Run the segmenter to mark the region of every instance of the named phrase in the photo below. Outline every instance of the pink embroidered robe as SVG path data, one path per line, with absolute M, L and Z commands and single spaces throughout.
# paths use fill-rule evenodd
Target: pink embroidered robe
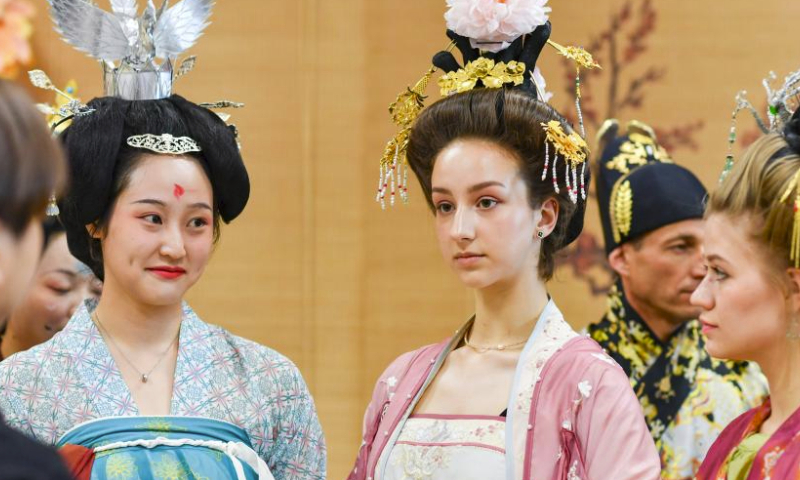
M 565 320 L 552 300 L 546 307 L 520 357 L 508 405 L 505 436 L 506 480 L 657 480 L 660 476 L 660 461 L 638 401 L 623 370 L 590 338 L 578 335 Z M 375 471 L 383 472 L 395 441 L 422 394 L 435 376 L 449 352 L 459 344 L 470 325 L 469 321 L 452 339 L 402 355 L 387 368 L 378 381 L 364 419 L 363 442 L 348 480 L 380 480 Z
M 786 420 L 758 451 L 746 480 L 793 480 L 800 479 L 800 408 Z M 696 476 L 696 480 L 726 480 L 728 459 L 731 454 L 747 436 L 760 430 L 762 424 L 770 416 L 771 408 L 769 398 L 765 403 L 746 412 L 729 424 L 712 445 Z

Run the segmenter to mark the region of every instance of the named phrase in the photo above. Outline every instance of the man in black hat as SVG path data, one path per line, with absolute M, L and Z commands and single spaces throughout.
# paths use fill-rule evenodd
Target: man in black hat
M 701 253 L 704 200 L 707 192 L 699 180 L 688 170 L 673 163 L 666 151 L 658 144 L 651 128 L 639 122 L 629 122 L 624 134 L 618 136 L 619 126 L 616 120 L 608 120 L 599 133 L 601 157 L 597 166 L 596 187 L 608 261 L 619 279 L 608 295 L 608 310 L 600 322 L 589 326 L 588 332 L 626 371 L 643 408 L 645 417 L 662 459 L 662 479 L 692 479 L 710 446 L 727 423 L 748 409 L 758 404 L 766 393 L 765 381 L 755 365 L 717 361 L 707 354 L 697 317 L 700 312 L 690 304 L 690 296 L 705 274 Z

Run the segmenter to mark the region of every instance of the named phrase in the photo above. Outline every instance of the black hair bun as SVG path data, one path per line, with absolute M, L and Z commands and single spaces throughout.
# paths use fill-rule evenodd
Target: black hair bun
M 798 155 L 800 155 L 800 107 L 798 109 L 784 127 L 783 135 L 790 148 Z
M 249 197 L 250 185 L 248 174 L 238 148 L 235 128 L 230 128 L 217 114 L 176 95 L 164 99 L 131 101 L 113 97 L 94 98 L 88 105 L 96 112 L 75 119 L 61 136 L 68 159 L 71 184 L 66 196 L 59 202 L 61 220 L 66 228 L 70 251 L 77 258 L 91 267 L 97 277 L 103 279 L 101 254 L 98 254 L 99 243 L 89 235 L 86 226 L 102 221 L 111 205 L 118 178 L 138 155 L 147 151 L 128 146 L 127 140 L 130 136 L 143 134 L 187 136 L 196 141 L 202 151 L 190 155 L 199 160 L 207 175 L 212 186 L 215 206 L 222 220 L 227 223 L 237 217 L 244 209 Z

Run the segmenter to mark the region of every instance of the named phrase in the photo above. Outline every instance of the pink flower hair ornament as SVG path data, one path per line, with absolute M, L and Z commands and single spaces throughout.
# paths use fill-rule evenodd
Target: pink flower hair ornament
M 548 21 L 551 8 L 546 6 L 547 0 L 447 0 L 448 10 L 445 14 L 447 28 L 462 36 L 469 38 L 472 47 L 489 52 L 496 53 L 509 47 L 511 43 L 518 38 L 533 31 L 539 26 L 543 25 Z

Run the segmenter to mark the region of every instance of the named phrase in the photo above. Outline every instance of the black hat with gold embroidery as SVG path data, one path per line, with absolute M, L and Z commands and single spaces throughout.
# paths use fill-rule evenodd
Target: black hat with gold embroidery
M 598 137 L 601 154 L 597 165 L 596 188 L 606 253 L 608 254 L 620 245 L 666 225 L 690 219 L 702 218 L 707 191 L 697 177 L 685 168 L 674 164 L 666 150 L 657 143 L 654 131 L 648 125 L 635 121 L 628 122 L 625 133 L 619 135 L 619 123 L 615 120 L 607 120 L 601 128 Z

